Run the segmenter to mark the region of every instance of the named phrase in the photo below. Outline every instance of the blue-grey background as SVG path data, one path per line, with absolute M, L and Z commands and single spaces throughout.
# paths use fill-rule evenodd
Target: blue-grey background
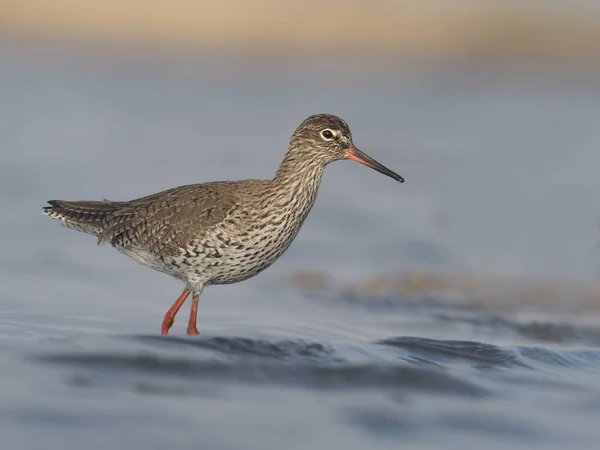
M 352 62 L 298 62 L 252 62 L 215 54 L 161 58 L 129 58 L 57 46 L 8 46 L 0 49 L 0 237 L 0 353 L 0 434 L 7 449 L 27 449 L 42 446 L 67 449 L 142 448 L 286 449 L 439 448 L 597 448 L 600 411 L 600 331 L 597 296 L 600 178 L 600 81 L 595 71 L 554 71 L 543 65 L 440 65 L 407 61 L 363 69 Z M 207 289 L 201 300 L 198 339 L 184 337 L 188 310 L 184 306 L 168 340 L 157 336 L 162 317 L 182 287 L 177 281 L 138 265 L 106 246 L 97 248 L 94 238 L 63 228 L 40 213 L 48 199 L 130 199 L 182 184 L 213 180 L 271 177 L 286 151 L 290 134 L 305 116 L 320 112 L 339 114 L 351 125 L 356 146 L 407 178 L 403 186 L 353 162 L 334 163 L 327 168 L 316 205 L 292 248 L 268 272 L 241 284 Z M 485 281 L 498 298 L 455 292 L 448 297 L 421 293 L 376 295 L 362 285 L 377 277 L 415 270 Z M 587 287 L 591 297 L 569 289 L 550 305 L 539 299 L 511 297 L 512 280 L 541 279 Z M 316 289 L 289 280 L 298 270 L 327 275 L 331 281 Z M 496 290 L 492 281 L 504 280 Z

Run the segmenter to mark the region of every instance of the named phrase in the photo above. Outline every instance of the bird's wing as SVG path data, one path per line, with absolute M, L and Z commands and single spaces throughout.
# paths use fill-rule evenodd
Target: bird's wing
M 215 182 L 180 187 L 129 202 L 113 214 L 106 224 L 104 230 L 99 239 L 99 244 L 106 242 L 123 247 L 135 246 L 155 253 L 162 252 L 170 253 L 186 246 L 191 240 L 199 238 L 214 226 L 224 221 L 237 204 L 235 193 L 225 187 L 226 182 Z

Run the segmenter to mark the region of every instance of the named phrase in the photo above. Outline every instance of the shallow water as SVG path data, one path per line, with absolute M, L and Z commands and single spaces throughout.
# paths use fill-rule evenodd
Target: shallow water
M 86 448 L 332 449 L 397 448 L 400 442 L 412 448 L 597 448 L 600 413 L 600 303 L 570 288 L 549 300 L 550 293 L 531 298 L 494 282 L 496 276 L 529 280 L 542 275 L 559 282 L 593 283 L 597 270 L 600 139 L 597 78 L 514 68 L 483 71 L 402 66 L 384 71 L 352 72 L 343 67 L 319 74 L 313 68 L 245 66 L 235 71 L 218 57 L 164 64 L 77 57 L 60 51 L 2 49 L 0 83 L 5 99 L 0 104 L 0 189 L 3 258 L 0 262 L 0 352 L 3 364 L 0 392 L 0 434 L 7 449 L 60 446 L 64 450 Z M 175 281 L 133 263 L 108 247 L 97 247 L 93 238 L 62 228 L 39 213 L 46 199 L 128 199 L 180 184 L 208 180 L 271 176 L 283 155 L 290 132 L 305 116 L 317 112 L 337 112 L 351 124 L 356 145 L 407 178 L 402 186 L 360 166 L 342 162 L 328 166 L 317 203 L 294 246 L 268 272 L 239 285 L 209 288 L 201 298 L 198 338 L 184 336 L 187 310 L 183 309 L 169 338 L 157 337 L 162 316 L 182 287 Z M 488 291 L 406 292 L 395 288 L 381 293 L 360 283 L 408 269 L 456 273 L 477 281 L 492 273 Z M 334 279 L 318 286 L 293 282 L 288 276 L 301 268 Z

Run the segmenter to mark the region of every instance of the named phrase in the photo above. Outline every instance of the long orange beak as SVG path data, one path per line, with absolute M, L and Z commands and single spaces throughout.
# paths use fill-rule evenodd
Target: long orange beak
M 346 158 L 360 163 L 394 179 L 402 183 L 405 181 L 404 178 L 394 172 L 381 164 L 369 156 L 359 150 L 355 147 L 352 147 L 345 150 Z

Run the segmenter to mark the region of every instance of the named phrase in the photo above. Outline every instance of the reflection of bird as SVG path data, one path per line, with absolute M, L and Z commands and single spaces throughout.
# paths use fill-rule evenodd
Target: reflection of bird
M 268 267 L 284 253 L 296 236 L 315 201 L 324 168 L 330 162 L 345 159 L 357 161 L 401 182 L 403 178 L 360 151 L 353 144 L 350 129 L 343 120 L 333 115 L 320 114 L 307 118 L 292 135 L 288 152 L 272 180 L 251 180 L 214 182 L 182 186 L 131 201 L 72 201 L 52 200 L 44 210 L 45 215 L 62 221 L 66 226 L 98 237 L 98 244 L 109 243 L 121 252 L 142 264 L 186 282 L 186 287 L 166 314 L 162 326 L 162 334 L 167 334 L 176 314 L 191 292 L 192 304 L 187 333 L 198 334 L 196 320 L 199 297 L 205 286 L 234 283 L 253 277 Z

